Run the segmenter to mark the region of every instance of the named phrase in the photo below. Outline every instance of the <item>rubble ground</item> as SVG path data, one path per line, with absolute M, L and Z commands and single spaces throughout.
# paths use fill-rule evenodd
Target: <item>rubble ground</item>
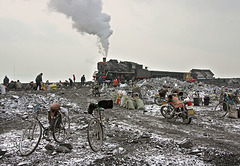
M 240 154 L 239 150 L 240 144 L 240 123 L 239 119 L 231 119 L 226 117 L 222 119 L 214 118 L 213 109 L 217 101 L 212 100 L 208 106 L 194 106 L 195 116 L 190 125 L 184 124 L 179 120 L 173 122 L 164 118 L 160 113 L 160 107 L 152 102 L 150 98 L 145 99 L 145 110 L 129 110 L 114 104 L 113 109 L 108 109 L 104 111 L 104 144 L 101 151 L 97 152 L 93 152 L 87 142 L 87 125 L 91 115 L 87 114 L 87 104 L 90 102 L 96 102 L 105 99 L 111 99 L 111 95 L 112 89 L 108 89 L 98 97 L 91 96 L 91 89 L 87 87 L 75 89 L 64 89 L 53 91 L 11 91 L 6 95 L 0 97 L 0 151 L 8 151 L 0 157 L 0 165 L 102 165 L 185 165 L 240 165 Z M 72 150 L 66 153 L 47 150 L 45 146 L 50 145 L 56 148 L 60 146 L 52 139 L 49 141 L 42 139 L 37 149 L 31 155 L 24 157 L 20 156 L 18 150 L 19 140 L 22 132 L 31 116 L 32 107 L 38 102 L 42 102 L 46 110 L 52 102 L 60 102 L 62 106 L 68 108 L 71 121 L 71 128 L 70 135 L 66 142 L 72 146 Z M 144 96 L 148 97 L 155 93 L 149 90 Z M 212 91 L 213 87 L 206 86 L 205 89 Z M 196 89 L 193 85 L 188 89 Z M 43 120 L 47 124 L 47 119 Z

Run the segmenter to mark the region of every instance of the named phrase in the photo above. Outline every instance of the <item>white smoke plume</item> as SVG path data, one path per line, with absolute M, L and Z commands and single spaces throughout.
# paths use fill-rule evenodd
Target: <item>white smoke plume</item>
M 60 13 L 62 13 L 66 15 L 66 17 L 72 20 L 72 27 L 82 34 L 87 33 L 87 34 L 98 35 L 99 51 L 103 56 L 107 57 L 109 46 L 109 40 L 108 40 L 112 33 L 112 31 L 109 23 L 111 19 L 112 18 L 108 15 L 102 12 L 102 4 L 103 6 L 102 0 L 50 0 L 48 5 L 50 9 L 52 9 Z

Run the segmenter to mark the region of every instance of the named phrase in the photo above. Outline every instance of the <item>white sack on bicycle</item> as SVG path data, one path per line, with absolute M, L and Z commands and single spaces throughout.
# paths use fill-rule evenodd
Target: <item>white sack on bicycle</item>
M 61 107 L 60 108 L 61 113 L 65 114 L 63 115 L 67 117 L 68 117 L 68 109 Z

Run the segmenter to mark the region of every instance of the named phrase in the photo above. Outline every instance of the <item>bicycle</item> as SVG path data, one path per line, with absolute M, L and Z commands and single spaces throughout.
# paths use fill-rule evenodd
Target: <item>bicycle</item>
M 60 111 L 56 111 L 51 119 L 50 126 L 51 127 L 45 127 L 41 122 L 38 116 L 43 112 L 40 111 L 43 111 L 43 107 L 39 104 L 38 104 L 34 107 L 33 114 L 33 119 L 30 124 L 24 131 L 21 137 L 20 143 L 19 145 L 19 149 L 21 156 L 27 156 L 34 152 L 39 144 L 42 136 L 43 134 L 43 137 L 47 137 L 49 134 L 49 130 L 52 132 L 54 140 L 59 143 L 63 142 L 67 138 L 69 129 L 70 129 L 70 121 L 68 116 L 64 116 L 62 112 Z
M 234 96 L 229 95 L 231 94 L 226 94 L 226 93 L 222 91 L 220 95 L 219 101 L 217 105 L 214 108 L 214 113 L 216 117 L 221 118 L 225 117 L 229 111 L 233 108 L 236 108 L 237 106 L 235 101 L 234 100 Z
M 92 118 L 91 118 L 88 124 L 87 136 L 88 142 L 91 148 L 94 152 L 96 152 L 100 150 L 103 144 L 103 139 L 104 135 L 103 128 L 103 113 L 104 109 L 109 109 L 113 108 L 113 101 L 111 100 L 101 100 L 103 101 L 99 101 L 96 105 L 95 103 L 90 103 L 88 107 L 88 113 L 92 115 L 94 117 Z M 96 111 L 95 113 L 94 115 L 94 111 Z

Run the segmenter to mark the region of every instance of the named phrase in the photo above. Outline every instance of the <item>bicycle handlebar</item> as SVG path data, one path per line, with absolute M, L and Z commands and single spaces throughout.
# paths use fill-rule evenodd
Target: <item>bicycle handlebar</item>
M 36 113 L 34 112 L 38 112 L 36 111 L 40 108 L 40 104 L 37 104 L 34 108 L 33 112 Z

